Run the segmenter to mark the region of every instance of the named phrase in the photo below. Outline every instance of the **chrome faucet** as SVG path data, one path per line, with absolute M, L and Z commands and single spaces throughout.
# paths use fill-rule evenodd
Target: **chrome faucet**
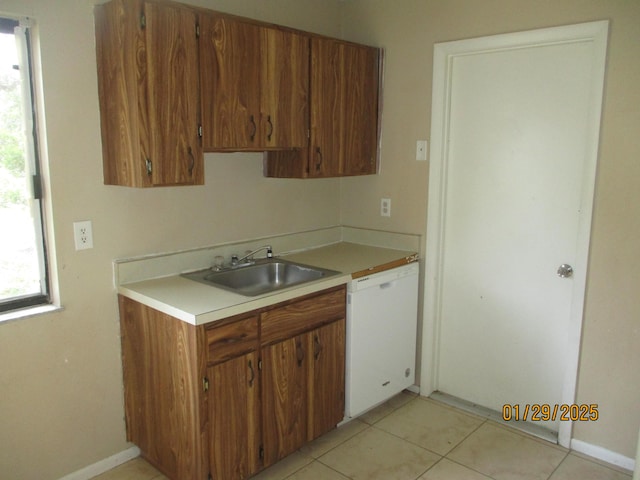
M 273 258 L 272 246 L 268 245 L 265 245 L 247 254 L 240 258 L 237 257 L 237 255 L 233 255 L 231 261 L 231 266 L 236 267 L 241 266 L 247 264 L 252 264 L 253 262 L 252 257 L 257 253 L 263 250 L 267 250 L 266 258 Z M 250 260 L 244 264 L 241 263 L 246 260 Z

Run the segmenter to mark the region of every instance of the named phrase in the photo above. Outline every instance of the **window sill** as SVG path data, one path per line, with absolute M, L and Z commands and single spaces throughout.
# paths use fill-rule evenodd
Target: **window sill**
M 0 324 L 29 317 L 55 312 L 63 310 L 63 307 L 58 306 L 49 304 L 44 305 L 40 305 L 7 312 L 0 314 Z

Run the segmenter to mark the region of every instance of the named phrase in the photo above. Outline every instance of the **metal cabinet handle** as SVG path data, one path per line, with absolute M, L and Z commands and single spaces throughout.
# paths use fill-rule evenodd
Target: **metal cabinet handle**
M 305 356 L 304 350 L 303 350 L 301 342 L 299 341 L 300 340 L 296 341 L 296 355 L 297 359 L 298 367 L 301 367 Z
M 191 147 L 188 147 L 188 153 L 190 157 L 191 161 L 190 164 L 188 168 L 189 176 L 193 176 L 193 172 L 195 165 L 195 158 Z
M 274 128 L 273 124 L 271 120 L 271 116 L 270 115 L 267 117 L 267 121 L 269 126 L 269 131 L 267 135 L 267 140 L 270 141 L 271 141 L 272 136 Z
M 251 360 L 249 360 L 248 363 L 248 367 L 250 371 L 251 376 L 248 383 L 250 388 L 251 386 L 252 388 L 255 377 L 255 373 L 252 364 Z
M 252 132 L 250 135 L 250 140 L 253 141 L 257 132 L 257 126 L 254 117 L 254 115 L 251 115 L 250 118 L 250 122 L 252 126 Z
M 316 163 L 316 172 L 320 172 L 321 168 L 321 165 L 323 161 L 323 158 L 320 147 L 316 147 L 316 154 L 318 159 L 319 157 L 319 161 L 317 162 Z
M 314 357 L 316 361 L 319 357 L 322 350 L 322 347 L 320 343 L 318 335 L 314 335 Z

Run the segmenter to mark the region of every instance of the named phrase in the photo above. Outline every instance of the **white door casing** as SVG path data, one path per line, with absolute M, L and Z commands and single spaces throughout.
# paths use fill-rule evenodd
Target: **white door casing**
M 608 24 L 604 21 L 435 44 L 426 258 L 425 300 L 422 347 L 421 392 L 424 396 L 437 389 L 498 410 L 505 403 L 574 404 L 596 171 Z M 557 422 L 549 427 L 558 430 L 560 445 L 570 446 L 571 422 Z M 559 278 L 554 271 L 562 263 L 572 264 L 574 271 L 572 278 Z

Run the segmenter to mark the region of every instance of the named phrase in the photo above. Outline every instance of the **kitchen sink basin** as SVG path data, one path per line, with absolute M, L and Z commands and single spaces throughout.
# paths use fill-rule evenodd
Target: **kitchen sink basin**
M 251 265 L 217 271 L 212 269 L 183 274 L 182 276 L 199 282 L 227 290 L 247 296 L 254 296 L 320 279 L 341 273 L 336 271 L 309 266 L 280 259 L 266 259 L 256 261 Z

